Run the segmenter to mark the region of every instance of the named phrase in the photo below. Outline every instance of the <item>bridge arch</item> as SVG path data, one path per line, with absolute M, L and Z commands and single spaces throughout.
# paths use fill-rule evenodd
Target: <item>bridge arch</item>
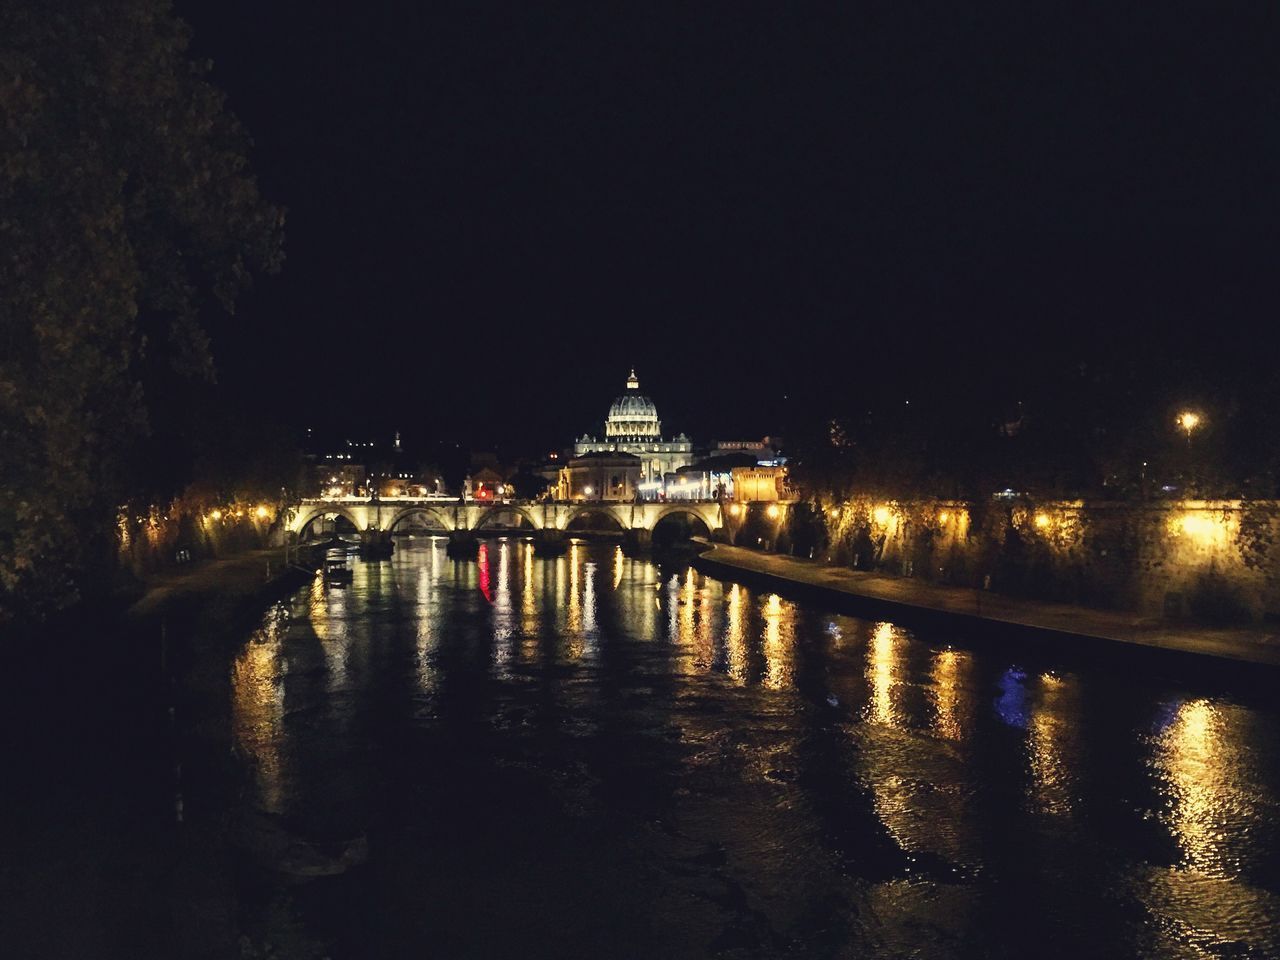
M 365 529 L 356 515 L 344 506 L 333 504 L 322 504 L 314 507 L 304 508 L 293 521 L 292 528 L 300 539 L 309 526 L 316 521 L 330 515 L 344 518 L 358 531 Z
M 446 512 L 436 507 L 420 504 L 402 508 L 392 516 L 385 529 L 389 532 L 394 532 L 396 526 L 403 521 L 415 515 L 427 517 L 439 523 L 444 531 L 451 531 L 455 529 L 454 519 Z
M 530 529 L 540 529 L 543 525 L 530 511 L 523 507 L 507 503 L 499 503 L 494 505 L 478 515 L 475 520 L 472 529 L 477 530 L 483 529 L 488 521 L 503 513 L 513 513 L 519 516 L 528 524 Z
M 592 516 L 604 517 L 620 531 L 625 531 L 630 526 L 620 513 L 616 505 L 603 502 L 590 502 L 572 507 L 563 518 L 563 530 L 568 530 L 577 520 Z
M 648 524 L 648 528 L 651 532 L 663 520 L 674 515 L 682 515 L 693 518 L 711 532 L 723 525 L 719 503 L 708 504 L 684 503 L 674 502 L 667 505 L 652 515 Z

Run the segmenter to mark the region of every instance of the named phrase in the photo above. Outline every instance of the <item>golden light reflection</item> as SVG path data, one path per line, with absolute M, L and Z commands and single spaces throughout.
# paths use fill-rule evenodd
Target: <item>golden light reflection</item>
M 698 594 L 696 634 L 695 644 L 696 650 L 696 665 L 701 669 L 710 669 L 715 658 L 715 631 L 713 627 L 713 619 L 719 608 L 717 604 L 713 604 L 712 591 L 704 584 Z
M 269 618 L 267 624 L 255 632 L 232 664 L 231 692 L 233 735 L 239 748 L 251 761 L 261 803 L 268 812 L 281 814 L 284 794 L 284 763 L 280 747 L 283 736 L 284 690 L 280 659 L 281 647 L 278 618 Z
M 694 637 L 694 620 L 696 593 L 693 568 L 689 568 L 686 572 L 686 577 L 680 593 L 680 615 L 678 643 L 685 645 L 692 644 Z
M 581 657 L 583 650 L 583 628 L 582 605 L 579 582 L 581 570 L 581 559 L 578 542 L 573 542 L 570 547 L 568 561 L 569 565 L 568 574 L 569 586 L 564 635 L 566 643 L 566 652 L 570 659 L 576 660 Z
M 321 577 L 316 577 L 312 584 L 308 606 L 309 621 L 317 637 L 321 642 L 326 664 L 330 690 L 344 689 L 349 678 L 348 662 L 350 643 L 347 620 L 347 589 L 327 588 Z
M 1253 812 L 1248 786 L 1237 778 L 1238 755 L 1226 737 L 1225 722 L 1219 709 L 1206 699 L 1181 703 L 1173 719 L 1157 743 L 1155 763 L 1168 791 L 1170 806 L 1168 816 L 1169 826 L 1183 853 L 1186 865 L 1208 875 L 1226 878 L 1234 877 L 1238 871 L 1229 849 L 1234 821 Z
M 613 587 L 616 591 L 620 585 L 622 580 L 625 560 L 621 544 L 615 547 L 613 558 Z
M 871 686 L 871 697 L 867 716 L 873 722 L 895 726 L 899 721 L 898 712 L 895 708 L 893 695 L 896 682 L 898 650 L 898 635 L 893 625 L 883 621 L 875 626 L 868 649 L 867 675 Z
M 417 583 L 417 627 L 416 646 L 418 683 L 421 690 L 428 692 L 434 689 L 437 679 L 434 657 L 438 642 L 438 638 L 432 628 L 434 621 L 434 592 L 429 571 L 424 566 L 418 570 Z
M 665 593 L 665 603 L 668 616 L 667 633 L 668 640 L 673 643 L 679 643 L 679 596 L 680 584 L 678 576 L 673 574 L 668 581 Z
M 534 571 L 535 561 L 532 543 L 525 543 L 522 563 L 521 617 L 521 633 L 522 639 L 521 656 L 526 659 L 532 656 L 535 650 L 540 616 L 540 612 L 534 588 Z
M 745 682 L 747 673 L 746 639 L 743 618 L 743 602 L 744 588 L 735 583 L 730 586 L 727 603 L 726 641 L 728 673 L 737 683 Z
M 970 654 L 955 650 L 949 649 L 938 652 L 933 658 L 930 694 L 934 713 L 932 727 L 939 736 L 951 740 L 961 740 L 965 735 L 965 727 L 960 714 L 960 693 L 962 686 L 962 679 L 971 666 Z
M 1057 815 L 1071 814 L 1074 804 L 1074 780 L 1073 759 L 1076 755 L 1080 718 L 1078 714 L 1076 683 L 1045 672 L 1038 679 L 1039 696 L 1032 711 L 1027 728 L 1033 799 L 1036 806 L 1044 812 Z
M 764 603 L 763 616 L 765 621 L 763 650 L 765 661 L 764 685 L 771 689 L 780 689 L 790 684 L 793 673 L 793 609 L 790 603 L 785 604 L 779 595 L 771 594 Z

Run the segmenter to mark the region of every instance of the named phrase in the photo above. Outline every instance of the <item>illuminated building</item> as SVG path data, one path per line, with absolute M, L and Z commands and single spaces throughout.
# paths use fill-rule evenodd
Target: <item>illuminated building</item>
M 675 481 L 666 485 L 667 499 L 702 499 L 733 498 L 733 471 L 738 468 L 758 466 L 757 456 L 751 453 L 738 452 L 701 459 L 696 463 L 680 468 Z
M 642 461 L 634 454 L 603 451 L 595 451 L 571 460 L 560 469 L 558 478 L 557 499 L 571 500 L 635 501 L 640 490 Z
M 744 501 L 772 501 L 786 498 L 788 494 L 787 481 L 787 470 L 785 466 L 764 466 L 758 465 L 753 467 L 736 467 L 731 470 L 733 494 L 735 500 Z
M 670 440 L 664 439 L 655 404 L 651 399 L 639 392 L 639 382 L 633 369 L 626 383 L 626 392 L 613 402 L 605 422 L 603 440 L 585 435 L 574 444 L 574 457 L 581 458 L 596 454 L 626 454 L 636 458 L 639 469 L 638 489 L 643 499 L 656 499 L 661 495 L 670 475 L 692 462 L 692 442 L 684 433 Z M 610 499 L 631 499 L 631 497 L 610 497 Z

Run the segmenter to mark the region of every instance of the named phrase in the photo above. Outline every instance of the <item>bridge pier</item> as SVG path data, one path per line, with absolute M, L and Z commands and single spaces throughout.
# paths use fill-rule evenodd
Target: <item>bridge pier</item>
M 446 556 L 455 559 L 476 559 L 479 549 L 479 541 L 474 531 L 465 529 L 449 531 L 448 536 L 448 542 L 446 548 Z
M 533 551 L 535 556 L 546 557 L 554 557 L 563 555 L 566 551 L 568 546 L 568 536 L 565 531 L 552 528 L 543 528 L 535 532 L 533 542 Z
M 394 545 L 390 531 L 375 529 L 368 529 L 361 532 L 361 541 L 359 549 L 359 554 L 362 559 L 389 559 L 393 553 Z
M 624 531 L 622 542 L 623 553 L 629 556 L 645 556 L 652 550 L 652 532 L 647 529 L 634 527 Z

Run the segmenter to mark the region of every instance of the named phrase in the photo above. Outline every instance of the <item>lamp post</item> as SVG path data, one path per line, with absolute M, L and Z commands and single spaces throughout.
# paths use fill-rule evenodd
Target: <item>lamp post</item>
M 1201 424 L 1201 417 L 1198 413 L 1188 410 L 1180 413 L 1176 419 L 1176 424 L 1185 431 L 1189 447 L 1190 446 L 1193 431 Z

